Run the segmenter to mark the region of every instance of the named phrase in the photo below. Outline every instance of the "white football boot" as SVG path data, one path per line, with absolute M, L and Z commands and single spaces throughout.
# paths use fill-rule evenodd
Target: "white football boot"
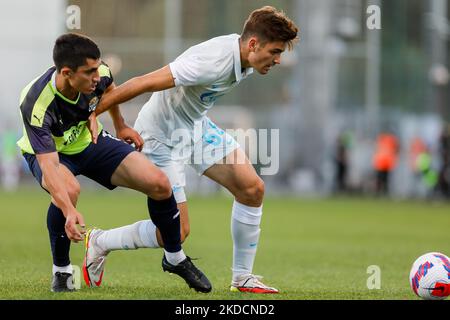
M 279 293 L 279 290 L 275 288 L 267 286 L 261 282 L 262 276 L 255 275 L 249 274 L 250 275 L 245 275 L 241 277 L 238 281 L 232 281 L 231 288 L 230 286 L 230 291 L 235 292 L 245 292 L 261 294 L 275 294 Z
M 82 269 L 85 282 L 89 287 L 99 287 L 101 284 L 104 272 L 104 268 L 106 260 L 106 257 L 108 253 L 98 247 L 95 243 L 96 238 L 103 232 L 103 230 L 97 229 L 92 229 L 87 232 L 85 239 L 85 256 Z

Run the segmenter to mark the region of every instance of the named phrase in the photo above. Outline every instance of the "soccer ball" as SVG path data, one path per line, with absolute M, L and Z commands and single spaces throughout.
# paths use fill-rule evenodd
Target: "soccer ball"
M 442 300 L 450 295 L 450 258 L 441 253 L 436 252 L 432 252 L 420 256 L 413 264 L 409 278 L 411 287 L 416 295 L 426 300 Z

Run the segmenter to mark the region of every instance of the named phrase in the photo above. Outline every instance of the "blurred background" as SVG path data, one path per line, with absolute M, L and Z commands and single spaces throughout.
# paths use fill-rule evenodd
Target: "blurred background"
M 98 43 L 104 59 L 110 66 L 117 85 L 133 77 L 155 70 L 170 62 L 190 46 L 216 36 L 241 32 L 244 21 L 251 11 L 265 5 L 271 5 L 285 11 L 299 26 L 301 40 L 292 52 L 286 52 L 282 58 L 282 64 L 265 77 L 255 74 L 230 94 L 219 99 L 209 116 L 224 129 L 242 128 L 279 129 L 279 142 L 266 148 L 273 161 L 278 161 L 278 174 L 263 176 L 268 194 L 285 194 L 302 197 L 328 196 L 336 194 L 377 195 L 399 198 L 430 198 L 449 199 L 450 163 L 449 49 L 450 31 L 449 16 L 450 8 L 448 0 L 275 0 L 271 1 L 249 0 L 84 0 L 74 1 L 52 0 L 19 0 L 0 2 L 0 57 L 3 62 L 0 90 L 0 185 L 4 190 L 13 192 L 22 185 L 35 184 L 15 144 L 22 132 L 18 101 L 20 90 L 52 64 L 52 49 L 54 41 L 60 34 L 71 31 L 87 34 Z M 189 170 L 187 191 L 205 194 L 222 191 L 206 178 L 201 179 Z M 139 111 L 151 94 L 137 98 L 121 107 L 128 124 L 133 125 Z M 110 131 L 115 132 L 107 115 L 101 118 Z M 259 159 L 256 169 L 264 168 L 268 163 Z M 96 185 L 82 179 L 84 185 Z

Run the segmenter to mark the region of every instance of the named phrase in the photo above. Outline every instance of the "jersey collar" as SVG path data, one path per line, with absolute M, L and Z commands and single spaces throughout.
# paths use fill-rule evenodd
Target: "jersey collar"
M 241 63 L 240 50 L 240 37 L 237 37 L 233 45 L 234 61 L 234 68 L 235 72 L 236 80 L 238 83 L 242 80 L 249 76 L 249 75 L 253 73 L 253 68 L 247 68 L 242 71 Z
M 57 90 L 56 83 L 56 70 L 55 70 L 52 76 L 50 84 L 51 84 L 51 88 L 54 94 L 57 95 L 65 101 L 71 104 L 76 105 L 78 102 L 81 95 L 80 91 L 76 99 L 77 100 L 71 100 L 66 97 Z

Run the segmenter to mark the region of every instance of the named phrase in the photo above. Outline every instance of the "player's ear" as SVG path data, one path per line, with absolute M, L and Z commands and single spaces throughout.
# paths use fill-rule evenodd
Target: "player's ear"
M 248 42 L 248 47 L 250 52 L 254 52 L 256 51 L 257 43 L 258 42 L 256 37 L 251 37 Z
M 63 77 L 65 78 L 69 78 L 71 75 L 72 77 L 73 71 L 68 67 L 63 67 L 60 72 Z

